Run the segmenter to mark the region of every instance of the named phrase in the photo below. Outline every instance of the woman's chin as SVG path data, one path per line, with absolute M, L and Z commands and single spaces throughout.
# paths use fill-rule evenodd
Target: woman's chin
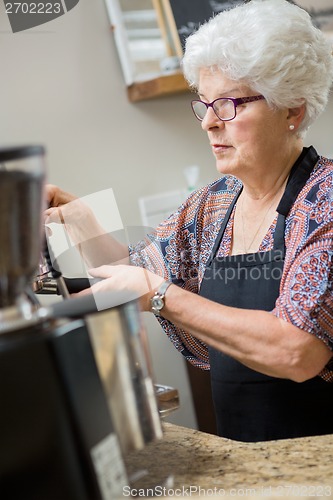
M 238 170 L 232 162 L 224 160 L 218 159 L 216 161 L 216 168 L 219 173 L 223 175 L 227 175 L 228 174 L 237 176 L 237 171 Z

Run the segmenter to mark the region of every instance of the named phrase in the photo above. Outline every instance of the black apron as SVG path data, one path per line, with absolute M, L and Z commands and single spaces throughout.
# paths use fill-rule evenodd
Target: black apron
M 333 385 L 324 381 L 318 376 L 302 383 L 298 383 L 285 379 L 270 377 L 255 371 L 210 346 L 209 353 L 213 399 L 219 435 L 231 439 L 252 442 L 333 433 L 333 427 Z M 277 208 L 278 217 L 274 235 L 274 245 L 271 251 L 223 257 L 216 256 L 231 213 L 240 193 L 236 195 L 225 217 L 207 264 L 199 295 L 222 304 L 239 308 L 272 311 L 279 294 L 279 288 L 284 263 L 285 247 L 284 236 L 285 218 L 299 193 L 309 177 L 318 159 L 316 151 L 312 148 L 305 148 L 292 169 L 285 191 Z

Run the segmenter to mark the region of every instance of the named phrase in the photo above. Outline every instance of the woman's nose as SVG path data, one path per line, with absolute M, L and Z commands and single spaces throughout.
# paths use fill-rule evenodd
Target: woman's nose
M 208 107 L 205 115 L 201 123 L 202 129 L 206 131 L 212 128 L 224 126 L 224 122 L 218 118 L 212 107 Z

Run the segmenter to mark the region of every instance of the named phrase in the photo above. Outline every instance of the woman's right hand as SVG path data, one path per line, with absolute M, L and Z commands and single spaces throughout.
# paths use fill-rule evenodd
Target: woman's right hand
M 48 205 L 48 207 L 58 207 L 66 204 L 77 199 L 77 197 L 70 193 L 66 192 L 62 190 L 57 186 L 52 184 L 46 184 L 45 189 L 46 197 Z
M 55 185 L 49 184 L 45 188 L 48 207 L 44 213 L 44 223 L 46 227 L 46 234 L 50 237 L 53 233 L 51 223 L 62 225 L 65 232 L 70 238 L 72 244 L 78 247 L 81 256 L 86 263 L 91 267 L 95 267 L 115 261 L 112 258 L 113 248 L 117 249 L 119 245 L 114 244 L 114 239 L 110 244 L 110 236 L 100 224 L 96 218 L 92 209 L 78 197 L 61 189 Z M 128 256 L 128 252 L 127 247 L 125 252 L 122 245 L 120 256 L 123 258 Z M 118 252 L 115 257 L 118 259 Z
M 95 224 L 95 219 L 89 207 L 83 203 L 81 199 L 72 194 L 62 190 L 58 186 L 51 184 L 47 184 L 45 187 L 46 196 L 48 207 L 44 213 L 44 222 L 47 224 L 52 222 L 65 225 L 69 230 L 69 226 Z
M 127 246 L 115 240 L 100 224 L 96 218 L 92 209 L 79 198 L 67 192 L 52 184 L 47 184 L 45 188 L 48 207 L 44 213 L 44 222 L 46 226 L 51 223 L 62 224 L 66 232 L 74 245 L 78 245 L 80 254 L 89 267 L 98 267 L 102 265 L 118 262 L 128 264 L 128 250 Z M 52 232 L 50 227 L 47 227 L 47 234 L 51 236 Z

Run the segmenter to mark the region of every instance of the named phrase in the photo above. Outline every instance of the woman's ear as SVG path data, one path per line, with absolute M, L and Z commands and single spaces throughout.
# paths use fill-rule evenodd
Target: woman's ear
M 297 130 L 299 127 L 304 117 L 305 113 L 305 104 L 303 104 L 299 106 L 294 108 L 289 108 L 287 117 L 287 121 L 289 130 Z

